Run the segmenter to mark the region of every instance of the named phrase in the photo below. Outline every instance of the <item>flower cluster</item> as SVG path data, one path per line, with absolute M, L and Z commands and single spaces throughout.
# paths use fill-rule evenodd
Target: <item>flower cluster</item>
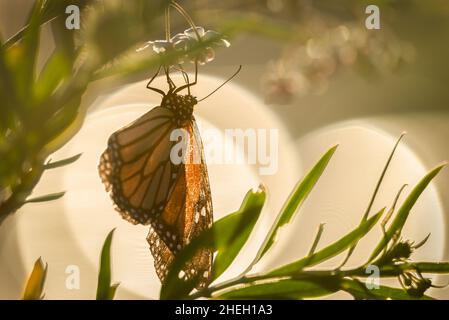
M 386 33 L 371 33 L 356 24 L 349 24 L 331 28 L 323 28 L 313 34 L 319 34 L 311 37 L 304 43 L 299 43 L 288 47 L 279 60 L 268 67 L 263 83 L 266 103 L 285 104 L 291 103 L 296 96 L 306 94 L 321 94 L 327 91 L 330 80 L 341 68 L 354 66 L 366 75 L 387 73 L 400 68 L 402 64 L 409 63 L 414 60 L 414 47 L 398 39 L 394 35 Z M 280 69 L 279 65 L 286 66 Z
M 381 266 L 390 265 L 400 266 L 401 268 L 406 267 L 400 271 L 398 278 L 399 282 L 404 290 L 411 296 L 418 298 L 422 297 L 430 287 L 437 287 L 432 284 L 431 279 L 425 278 L 417 267 L 413 264 L 408 263 L 413 252 L 420 247 L 425 244 L 429 237 L 428 235 L 424 240 L 417 244 L 409 240 L 399 240 L 394 242 L 374 264 Z
M 384 265 L 392 263 L 404 262 L 408 260 L 413 252 L 419 246 L 415 246 L 414 243 L 408 240 L 401 240 L 396 243 L 386 250 L 386 251 L 376 263 L 378 265 Z
M 431 279 L 423 277 L 423 276 L 419 270 L 415 268 L 416 269 L 404 271 L 403 273 L 399 275 L 399 281 L 401 285 L 407 293 L 411 296 L 418 298 L 422 297 L 427 290 L 431 287 L 433 287 Z
M 181 33 L 176 34 L 175 36 L 168 40 L 156 40 L 147 42 L 144 47 L 137 50 L 141 51 L 151 47 L 154 52 L 158 54 L 176 53 L 180 53 L 177 63 L 183 63 L 187 60 L 191 62 L 197 62 L 202 65 L 214 60 L 215 56 L 215 52 L 214 47 L 220 46 L 223 47 L 229 47 L 230 43 L 218 32 L 211 30 L 205 31 L 204 27 L 197 26 L 197 27 L 188 29 Z

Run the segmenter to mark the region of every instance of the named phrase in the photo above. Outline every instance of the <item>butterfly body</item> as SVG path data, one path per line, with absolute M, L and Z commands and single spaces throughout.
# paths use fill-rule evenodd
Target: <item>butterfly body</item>
M 161 103 L 161 107 L 166 108 L 172 111 L 174 115 L 173 119 L 178 127 L 182 127 L 183 123 L 186 121 L 191 121 L 193 116 L 193 111 L 194 107 L 197 103 L 197 99 L 193 96 L 188 94 L 189 95 L 181 95 L 174 93 L 169 93 L 165 96 L 164 96 Z
M 151 225 L 147 240 L 154 258 L 155 269 L 160 279 L 164 281 L 168 269 L 176 254 L 195 237 L 212 224 L 212 204 L 207 169 L 202 151 L 203 147 L 193 114 L 194 107 L 198 100 L 190 94 L 181 95 L 171 89 L 162 98 L 161 105 L 154 108 L 130 124 L 113 133 L 108 140 L 108 147 L 101 156 L 99 168 L 100 176 L 118 211 L 123 218 L 134 224 Z M 212 253 L 205 249 L 200 252 L 187 264 L 185 272 L 186 278 L 201 275 L 200 286 L 204 286 L 209 278 L 212 260 Z M 171 133 L 180 129 L 187 133 L 185 153 L 180 164 L 171 160 L 171 151 L 178 141 L 173 141 Z M 200 161 L 195 161 L 199 156 Z

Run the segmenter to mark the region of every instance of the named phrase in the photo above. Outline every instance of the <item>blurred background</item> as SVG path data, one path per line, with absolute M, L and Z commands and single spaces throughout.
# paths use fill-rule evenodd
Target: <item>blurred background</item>
M 228 1 L 188 0 L 178 2 L 191 14 L 197 25 L 223 33 L 231 43 L 231 48 L 216 48 L 214 61 L 200 67 L 200 81 L 194 93 L 202 97 L 231 75 L 240 64 L 244 67 L 237 78 L 199 106 L 196 112 L 204 128 L 277 128 L 280 132 L 279 155 L 279 172 L 273 176 L 259 176 L 255 167 L 247 166 L 209 165 L 216 218 L 236 209 L 247 189 L 264 182 L 270 191 L 270 202 L 250 244 L 239 257 L 241 265 L 261 240 L 264 232 L 297 180 L 331 145 L 340 144 L 338 152 L 290 230 L 281 236 L 275 252 L 260 265 L 260 271 L 289 261 L 307 252 L 318 224 L 322 222 L 328 224 L 321 243 L 328 243 L 357 226 L 390 151 L 401 132 L 408 132 L 391 166 L 374 209 L 389 206 L 403 183 L 415 184 L 431 167 L 449 158 L 447 139 L 449 135 L 449 61 L 449 2 L 442 0 L 387 0 L 374 2 L 380 8 L 380 30 L 369 30 L 365 27 L 366 7 L 372 2 L 359 0 L 326 1 L 286 0 Z M 81 6 L 81 30 L 59 32 L 65 18 L 62 4 L 47 12 L 52 19 L 42 25 L 35 68 L 43 71 L 54 49 L 68 50 L 69 62 L 57 64 L 54 70 L 68 70 L 46 96 L 36 91 L 33 103 L 23 102 L 24 109 L 47 105 L 45 101 L 67 103 L 67 111 L 48 115 L 40 111 L 27 122 L 36 124 L 29 130 L 38 136 L 39 159 L 62 159 L 83 152 L 79 161 L 51 172 L 43 172 L 42 178 L 23 192 L 37 196 L 58 191 L 68 191 L 62 199 L 44 203 L 19 205 L 17 214 L 9 216 L 0 226 L 0 298 L 18 298 L 33 261 L 40 256 L 50 264 L 47 297 L 55 299 L 92 298 L 95 288 L 97 261 L 102 241 L 108 230 L 118 226 L 114 259 L 116 281 L 122 281 L 117 298 L 157 298 L 159 284 L 154 274 L 151 257 L 145 241 L 146 229 L 129 225 L 114 212 L 96 174 L 97 158 L 105 147 L 108 135 L 158 103 L 158 97 L 144 89 L 144 81 L 154 73 L 157 61 L 151 49 L 135 52 L 147 41 L 165 38 L 162 1 L 74 1 Z M 417 205 L 404 231 L 409 238 L 419 241 L 430 231 L 432 236 L 424 248 L 416 253 L 416 260 L 448 260 L 449 172 L 443 171 Z M 25 24 L 35 2 L 31 0 L 0 0 L 0 34 L 3 41 L 16 35 Z M 2 158 L 0 196 L 7 200 L 13 185 L 20 185 L 23 163 L 33 163 L 25 151 L 11 159 Z M 82 278 L 80 290 L 65 289 L 66 269 L 68 265 L 80 266 Z M 380 231 L 368 237 L 350 263 L 355 265 L 363 260 Z M 22 102 L 2 95 L 0 117 L 9 118 L 9 112 Z M 172 34 L 182 32 L 189 27 L 179 16 L 172 13 Z M 27 57 L 18 53 L 10 57 L 12 69 L 27 63 Z M 55 119 L 48 136 L 40 137 L 46 118 Z M 443 289 L 431 293 L 436 297 L 449 299 L 449 290 Z M 7 139 L 1 146 L 2 155 L 10 154 Z M 14 163 L 19 162 L 17 174 L 9 175 Z M 223 277 L 229 277 L 239 270 L 230 270 Z M 1 73 L 3 86 L 7 73 Z M 436 282 L 447 283 L 443 277 Z

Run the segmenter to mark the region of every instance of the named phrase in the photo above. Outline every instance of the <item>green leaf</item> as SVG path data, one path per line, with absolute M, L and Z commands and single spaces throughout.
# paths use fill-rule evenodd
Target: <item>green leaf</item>
M 41 258 L 38 258 L 35 263 L 32 272 L 29 277 L 23 294 L 23 300 L 40 300 L 44 298 L 43 290 L 45 283 L 47 272 L 48 266 L 46 263 L 44 267 L 44 265 Z
M 385 209 L 382 210 L 367 220 L 363 222 L 355 229 L 337 241 L 330 245 L 309 256 L 303 258 L 299 260 L 281 267 L 270 272 L 269 275 L 276 276 L 284 276 L 294 274 L 304 268 L 318 264 L 335 256 L 347 249 L 366 235 L 378 221 L 382 215 Z
M 215 258 L 213 269 L 213 275 L 212 280 L 218 278 L 229 266 L 234 260 L 249 237 L 259 217 L 266 199 L 266 191 L 256 193 L 252 192 L 248 192 L 239 210 L 236 212 L 228 216 L 228 219 L 222 221 L 219 226 L 215 230 L 215 248 L 218 252 Z M 263 191 L 263 186 L 259 188 Z
M 371 211 L 371 209 L 374 203 L 383 181 L 386 175 L 388 169 L 396 151 L 402 139 L 406 134 L 406 132 L 403 132 L 397 140 L 389 156 L 381 174 L 379 178 L 367 208 L 362 218 L 362 221 L 365 221 L 368 217 Z M 348 252 L 345 258 L 339 267 L 340 268 L 345 265 L 347 261 L 348 261 L 355 249 L 357 245 L 357 241 L 348 251 Z
M 66 20 L 68 16 L 65 12 L 65 10 L 63 10 L 64 14 L 58 15 L 51 21 L 51 29 L 54 40 L 57 44 L 60 51 L 66 56 L 69 63 L 71 69 L 75 60 L 77 53 L 77 49 L 75 43 L 75 36 L 78 30 L 71 30 L 66 27 Z M 79 13 L 83 16 L 83 11 Z M 68 4 L 63 8 L 67 8 Z M 73 5 L 73 3 L 70 4 Z
M 37 102 L 40 103 L 46 100 L 54 91 L 57 87 L 65 78 L 71 74 L 71 66 L 70 61 L 66 55 L 63 50 L 55 50 L 51 57 L 49 58 L 40 75 L 34 87 L 34 96 Z
M 431 300 L 432 298 L 428 296 L 423 296 L 419 298 L 409 295 L 406 291 L 402 289 L 389 287 L 385 286 L 379 286 L 379 288 L 368 289 L 365 284 L 357 280 L 349 279 L 342 279 L 341 282 L 341 289 L 351 294 L 357 299 L 375 299 L 384 300 L 388 299 L 399 300 Z
M 323 234 L 325 224 L 323 223 L 322 222 L 319 226 L 317 233 L 310 249 L 308 255 L 309 256 L 313 255 L 315 252 L 322 235 L 322 232 Z
M 426 189 L 429 184 L 446 164 L 444 163 L 431 170 L 431 171 L 424 176 L 407 197 L 402 205 L 399 209 L 394 219 L 377 246 L 370 257 L 369 261 L 372 261 L 379 255 L 395 234 L 400 233 L 409 215 L 411 210 L 422 193 Z
M 96 299 L 99 300 L 111 300 L 114 298 L 116 290 L 119 284 L 111 284 L 111 265 L 110 250 L 113 236 L 115 229 L 111 230 L 106 238 L 102 249 L 100 261 L 100 267 L 98 277 L 98 281 Z
M 284 205 L 284 206 L 278 215 L 264 242 L 258 252 L 255 259 L 251 265 L 250 268 L 262 258 L 275 242 L 279 229 L 283 226 L 289 223 L 294 216 L 298 209 L 303 203 L 318 181 L 336 150 L 338 146 L 338 144 L 327 151 L 312 169 L 304 178 L 303 180 L 298 183 Z
M 24 103 L 29 99 L 35 75 L 35 67 L 38 55 L 40 33 L 40 29 L 43 0 L 36 0 L 34 6 L 29 17 L 27 30 L 24 33 L 22 41 L 16 51 L 18 56 L 14 57 L 19 60 L 15 62 L 16 72 L 16 87 L 17 85 L 19 95 Z
M 245 197 L 241 207 L 237 212 L 226 216 L 214 223 L 211 228 L 206 230 L 193 240 L 178 253 L 169 270 L 166 280 L 161 287 L 160 298 L 165 299 L 184 298 L 195 287 L 197 278 L 187 281 L 180 279 L 178 275 L 188 261 L 202 248 L 206 248 L 214 252 L 217 251 L 218 262 L 214 263 L 214 279 L 225 270 L 231 263 L 246 241 L 260 214 L 266 198 L 266 194 L 264 188 L 260 188 L 256 191 L 250 190 Z M 229 256 L 225 256 L 228 251 Z
M 0 96 L 2 103 L 1 107 L 2 111 L 2 115 L 0 118 L 0 131 L 4 139 L 4 134 L 7 128 L 10 128 L 14 116 L 17 112 L 18 101 L 16 96 L 16 92 L 14 80 L 14 70 L 9 66 L 7 61 L 8 55 L 3 48 L 0 48 Z
M 42 14 L 41 25 L 53 20 L 57 17 L 66 16 L 65 9 L 68 5 L 66 2 L 58 0 L 46 0 L 43 4 L 42 10 Z M 27 24 L 15 34 L 4 43 L 2 45 L 5 49 L 10 47 L 16 43 L 24 37 L 24 34 L 29 30 L 29 25 Z M 93 2 L 93 0 L 72 0 L 69 4 L 77 5 L 82 9 Z
M 59 148 L 70 140 L 77 131 L 78 130 L 66 130 L 79 119 L 81 120 L 84 115 L 80 112 L 79 108 L 81 100 L 81 96 L 86 88 L 82 88 L 74 94 L 75 95 L 68 100 L 62 101 L 56 98 L 57 102 L 53 105 L 59 109 L 54 115 L 49 115 L 49 116 L 44 125 L 45 131 L 41 133 L 45 140 L 51 142 L 45 146 L 50 152 Z
M 314 281 L 290 279 L 279 280 L 275 282 L 271 282 L 251 284 L 220 294 L 213 298 L 222 299 L 301 299 L 318 297 L 331 294 L 338 290 L 338 288 L 334 289 L 327 278 L 320 281 Z
M 46 165 L 45 163 L 44 169 L 47 170 L 57 168 L 68 165 L 75 162 L 76 161 L 80 158 L 82 154 L 81 153 L 74 156 L 61 160 L 55 162 L 51 162 L 49 161 Z
M 26 200 L 25 203 L 36 203 L 52 201 L 62 198 L 65 194 L 65 192 L 60 192 L 58 193 L 50 194 L 43 196 L 38 197 L 29 199 Z

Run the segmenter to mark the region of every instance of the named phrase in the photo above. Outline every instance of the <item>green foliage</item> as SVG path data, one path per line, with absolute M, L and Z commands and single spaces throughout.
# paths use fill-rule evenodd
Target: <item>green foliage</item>
M 113 236 L 115 229 L 112 229 L 109 233 L 105 240 L 102 250 L 101 254 L 99 272 L 98 277 L 98 281 L 96 297 L 97 300 L 112 300 L 119 285 L 119 283 L 111 284 L 111 256 L 110 252 L 112 241 Z
M 411 210 L 421 194 L 444 165 L 440 165 L 424 176 L 397 211 L 396 216 L 379 244 L 373 251 L 369 262 L 354 269 L 343 270 L 339 268 L 328 270 L 314 270 L 310 268 L 326 261 L 346 251 L 350 252 L 354 250 L 358 241 L 377 225 L 385 210 L 385 207 L 372 217 L 363 218 L 359 226 L 331 244 L 317 250 L 319 239 L 323 230 L 322 223 L 309 254 L 298 260 L 262 274 L 250 274 L 252 267 L 262 258 L 268 247 L 274 246 L 275 241 L 273 236 L 281 225 L 287 226 L 300 205 L 316 184 L 335 151 L 334 146 L 323 156 L 305 177 L 295 188 L 277 218 L 260 248 L 253 261 L 240 275 L 232 279 L 195 291 L 195 279 L 187 280 L 179 279 L 178 274 L 188 260 L 200 249 L 206 247 L 217 250 L 217 244 L 231 238 L 223 222 L 233 218 L 237 214 L 231 214 L 214 223 L 211 229 L 206 231 L 191 242 L 191 244 L 181 251 L 173 264 L 166 280 L 161 289 L 161 299 L 193 299 L 205 297 L 219 299 L 301 299 L 324 296 L 341 291 L 347 292 L 356 299 L 432 299 L 424 293 L 433 286 L 431 280 L 423 276 L 423 274 L 449 273 L 449 263 L 414 262 L 410 260 L 413 251 L 423 245 L 428 237 L 416 245 L 408 241 L 398 241 L 399 234 Z M 371 274 L 366 272 L 371 260 L 383 252 L 381 258 L 385 255 L 390 255 L 390 259 L 384 258 L 383 263 L 378 265 L 381 277 L 397 277 L 402 288 L 380 286 L 369 289 L 363 281 Z M 236 255 L 232 247 L 223 246 L 219 256 L 227 256 L 226 267 L 233 261 Z M 252 193 L 248 193 L 238 215 L 251 215 L 255 214 L 247 207 Z M 253 228 L 253 223 L 234 229 L 247 236 Z M 398 249 L 397 244 L 407 248 L 405 255 Z M 260 212 L 263 201 L 260 201 L 257 212 Z M 397 250 L 384 250 L 388 246 Z M 370 199 L 370 208 L 375 199 Z M 382 172 L 381 183 L 386 170 Z M 390 156 L 386 167 L 391 160 Z M 242 247 L 239 243 L 238 250 Z M 392 252 L 396 252 L 392 257 Z
M 26 203 L 56 200 L 63 196 L 63 191 L 30 199 L 31 192 L 45 171 L 74 163 L 80 155 L 54 162 L 47 160 L 49 155 L 68 141 L 76 133 L 75 124 L 82 121 L 84 115 L 80 108 L 83 95 L 92 82 L 111 76 L 137 76 L 161 64 L 161 58 L 153 55 L 138 58 L 134 53 L 136 47 L 146 41 L 160 38 L 161 15 L 168 1 L 153 1 L 137 0 L 131 5 L 122 6 L 119 0 L 98 1 L 88 0 L 74 0 L 70 4 L 78 5 L 86 16 L 81 31 L 68 30 L 64 27 L 66 2 L 57 0 L 36 0 L 24 28 L 8 40 L 0 39 L 0 193 L 6 190 L 7 197 L 0 200 L 0 221 Z M 160 297 L 190 299 L 208 297 L 223 299 L 272 298 L 302 299 L 327 295 L 340 291 L 347 292 L 357 299 L 428 299 L 424 292 L 433 284 L 421 274 L 449 274 L 449 262 L 413 262 L 409 257 L 391 255 L 396 244 L 408 245 L 407 241 L 400 242 L 399 237 L 402 229 L 420 195 L 444 166 L 439 166 L 429 172 L 415 187 L 397 211 L 393 220 L 369 258 L 367 264 L 351 269 L 314 270 L 310 268 L 347 251 L 347 259 L 356 248 L 356 244 L 377 224 L 385 209 L 370 217 L 370 211 L 394 151 L 391 155 L 377 185 L 373 196 L 359 226 L 331 244 L 319 250 L 320 229 L 309 254 L 293 262 L 262 274 L 250 274 L 251 269 L 275 246 L 277 233 L 292 222 L 296 213 L 319 180 L 335 151 L 334 146 L 323 156 L 292 192 L 250 265 L 236 278 L 195 291 L 196 279 L 185 281 L 178 276 L 187 261 L 205 247 L 216 253 L 213 265 L 212 279 L 216 280 L 233 262 L 249 238 L 263 209 L 266 197 L 266 190 L 249 191 L 239 210 L 215 222 L 212 227 L 195 239 L 178 254 L 161 289 Z M 232 17 L 222 15 L 217 20 L 219 32 L 232 36 L 244 31 L 284 41 L 299 37 L 289 25 L 276 23 L 259 15 L 240 15 Z M 97 299 L 113 299 L 118 284 L 111 284 L 111 264 L 110 251 L 113 234 L 113 229 L 106 238 L 101 255 L 98 279 Z M 384 261 L 380 266 L 380 277 L 397 277 L 401 280 L 414 275 L 413 287 L 402 284 L 402 288 L 379 287 L 368 291 L 362 280 L 367 277 L 366 268 L 371 261 Z M 35 265 L 23 295 L 23 299 L 42 299 L 47 268 L 39 258 Z M 43 24 L 50 24 L 56 46 L 40 71 L 37 67 L 41 29 Z M 181 55 L 175 52 L 165 55 L 163 62 L 172 65 Z M 216 39 L 211 39 L 191 48 L 193 53 L 212 45 Z M 410 255 L 418 246 L 410 246 Z M 394 206 L 387 216 L 395 214 Z
M 355 247 L 355 244 L 377 225 L 385 210 L 381 209 L 378 213 L 361 222 L 359 226 L 331 244 L 317 250 L 319 239 L 323 230 L 322 223 L 309 254 L 298 260 L 262 274 L 249 274 L 250 269 L 260 260 L 254 259 L 248 268 L 235 278 L 194 291 L 198 282 L 198 278 L 188 279 L 178 277 L 186 263 L 200 250 L 206 248 L 216 253 L 213 265 L 213 275 L 212 280 L 216 280 L 233 262 L 250 236 L 262 211 L 266 198 L 266 190 L 261 186 L 256 190 L 250 190 L 245 197 L 239 210 L 222 218 L 194 239 L 178 253 L 169 270 L 166 280 L 161 287 L 160 299 L 192 299 L 203 298 L 226 299 L 302 299 L 326 296 L 341 291 L 347 292 L 356 299 L 433 299 L 424 293 L 431 287 L 437 287 L 422 274 L 449 274 L 449 262 L 414 262 L 410 260 L 413 251 L 423 245 L 429 236 L 415 246 L 413 242 L 397 240 L 410 211 L 420 195 L 444 165 L 440 165 L 424 176 L 406 199 L 397 213 L 395 218 L 379 244 L 373 251 L 367 263 L 356 268 L 345 270 L 339 268 L 328 270 L 314 270 L 310 268 Z M 105 240 L 101 254 L 98 278 L 97 299 L 109 300 L 114 298 L 118 284 L 111 284 L 111 260 L 110 251 L 114 230 L 112 230 Z M 311 191 L 335 150 L 335 146 L 327 152 L 296 187 L 281 212 L 285 212 L 285 208 L 297 208 L 304 197 L 304 192 L 297 192 L 307 184 L 307 194 Z M 39 259 L 28 282 L 23 299 L 41 299 L 47 269 Z M 380 286 L 371 289 L 362 281 L 371 275 L 366 271 L 372 260 L 380 254 L 380 258 L 374 263 L 379 269 L 379 277 L 397 277 L 403 288 Z M 408 248 L 405 255 L 397 251 L 398 245 Z M 274 230 L 279 224 L 279 218 L 270 230 Z M 259 252 L 265 247 L 265 241 Z M 271 232 L 266 237 L 270 238 Z
M 222 226 L 214 231 L 214 238 L 217 254 L 214 261 L 213 270 L 213 280 L 217 278 L 229 267 L 240 251 L 248 239 L 260 215 L 266 199 L 266 193 L 262 185 L 257 191 L 249 191 L 244 199 L 240 209 L 238 211 L 223 218 L 223 222 Z
M 443 164 L 438 166 L 432 170 L 419 182 L 406 199 L 403 204 L 398 211 L 396 216 L 387 230 L 384 237 L 383 237 L 378 245 L 374 250 L 370 258 L 370 262 L 371 261 L 376 258 L 379 253 L 381 252 L 394 236 L 399 236 L 404 225 L 413 207 L 418 199 L 422 193 L 433 179 L 441 170 L 446 164 Z
M 372 217 L 365 221 L 358 227 L 344 236 L 334 243 L 320 250 L 297 261 L 279 268 L 271 272 L 270 275 L 282 276 L 286 275 L 287 276 L 298 272 L 304 268 L 318 264 L 335 256 L 348 249 L 369 232 L 379 220 L 385 210 L 383 208 L 381 211 Z
M 98 300 L 112 300 L 114 297 L 119 284 L 118 283 L 111 284 L 112 273 L 111 269 L 111 254 L 110 254 L 113 236 L 115 229 L 112 229 L 108 234 L 104 242 L 100 257 L 100 262 L 96 298 Z M 23 300 L 40 300 L 44 298 L 43 291 L 47 274 L 47 264 L 44 265 L 40 257 L 35 263 L 32 272 L 29 277 L 23 294 Z
M 135 49 L 144 42 L 159 36 L 156 31 L 160 29 L 160 18 L 168 1 L 155 1 L 135 0 L 132 6 L 122 6 L 121 1 L 115 0 L 104 2 L 89 0 L 77 0 L 70 3 L 80 6 L 82 18 L 82 30 L 68 30 L 65 26 L 67 4 L 57 0 L 40 0 L 35 2 L 25 26 L 17 34 L 5 41 L 1 40 L 0 53 L 0 160 L 0 191 L 6 191 L 7 199 L 0 199 L 0 224 L 8 214 L 12 214 L 27 202 L 57 200 L 62 193 L 31 199 L 29 197 L 45 171 L 67 165 L 77 160 L 78 156 L 52 163 L 46 160 L 50 154 L 69 141 L 76 132 L 85 115 L 81 108 L 82 97 L 92 82 L 107 76 L 124 76 L 137 75 L 162 63 L 160 57 L 149 52 L 143 60 L 135 59 Z M 36 63 L 42 54 L 39 49 L 41 28 L 45 24 L 50 24 L 55 44 L 54 50 L 47 59 L 42 68 L 38 69 Z M 186 53 L 175 53 L 165 59 L 167 64 Z M 213 43 L 204 42 L 191 50 L 199 50 Z
M 290 222 L 299 208 L 305 200 L 319 179 L 336 150 L 338 146 L 334 146 L 324 154 L 322 158 L 317 163 L 306 177 L 301 181 L 298 184 L 295 188 L 277 217 L 274 224 L 256 257 L 253 264 L 257 263 L 273 245 L 280 228 Z
M 247 240 L 259 217 L 266 198 L 266 194 L 264 189 L 260 187 L 257 191 L 250 190 L 246 195 L 240 208 L 237 212 L 228 215 L 214 223 L 212 227 L 193 240 L 179 253 L 171 266 L 167 279 L 161 289 L 161 299 L 181 298 L 187 294 L 195 287 L 197 278 L 190 281 L 184 281 L 178 277 L 186 262 L 192 258 L 199 249 L 203 248 L 207 248 L 217 253 L 212 272 L 213 279 L 215 279 L 225 271 L 235 258 Z
M 49 170 L 49 169 L 53 169 L 68 165 L 76 161 L 80 158 L 82 154 L 77 154 L 77 155 L 64 159 L 53 162 L 50 160 L 45 164 L 44 169 Z
M 427 296 L 423 296 L 418 298 L 412 296 L 408 294 L 404 290 L 385 286 L 379 286 L 379 288 L 369 290 L 364 283 L 354 279 L 345 279 L 341 281 L 341 289 L 349 293 L 356 299 L 384 300 L 388 299 L 397 300 L 413 300 L 417 299 L 424 300 L 430 300 L 433 299 Z
M 251 285 L 237 289 L 218 295 L 217 299 L 301 299 L 318 297 L 336 292 L 330 288 L 326 288 L 329 284 L 320 283 L 310 280 L 284 279 L 273 283 L 264 283 Z
M 32 199 L 28 198 L 43 173 L 46 169 L 64 165 L 64 162 L 56 163 L 45 167 L 44 162 L 50 151 L 48 147 L 56 138 L 64 133 L 77 116 L 77 111 L 73 110 L 74 101 L 79 102 L 84 91 L 82 90 L 73 95 L 72 99 L 60 100 L 56 105 L 55 101 L 67 87 L 73 78 L 76 57 L 75 48 L 70 52 L 66 50 L 57 42 L 54 50 L 41 70 L 37 69 L 36 62 L 39 56 L 40 31 L 42 24 L 49 22 L 53 23 L 55 18 L 65 13 L 65 8 L 60 1 L 44 1 L 40 0 L 35 2 L 25 27 L 14 36 L 3 43 L 0 48 L 0 68 L 1 78 L 0 95 L 2 102 L 0 129 L 0 188 L 10 191 L 10 196 L 0 204 L 0 222 L 7 215 L 14 212 L 25 203 L 55 200 L 61 197 L 64 193 L 58 193 Z
M 42 262 L 42 258 L 38 258 L 35 263 L 32 271 L 28 279 L 23 295 L 23 300 L 40 300 L 44 298 L 44 294 L 43 291 L 47 273 L 48 266 Z
M 147 72 L 163 63 L 172 64 L 182 56 L 195 53 L 207 47 L 213 46 L 217 39 L 212 38 L 197 44 L 183 52 L 172 52 L 161 57 L 148 50 L 146 55 L 137 55 L 134 50 L 148 40 L 161 38 L 158 32 L 163 25 L 161 18 L 168 1 L 153 1 L 139 0 L 133 1 L 133 5 L 125 5 L 119 0 L 102 1 L 84 0 L 74 0 L 70 4 L 79 6 L 83 17 L 81 30 L 68 30 L 65 26 L 67 4 L 57 0 L 40 0 L 35 3 L 24 27 L 12 37 L 4 41 L 0 38 L 0 97 L 1 103 L 0 118 L 0 190 L 8 190 L 8 199 L 0 199 L 0 224 L 7 215 L 16 211 L 25 203 L 44 171 L 69 164 L 77 159 L 76 157 L 55 163 L 45 163 L 47 157 L 71 139 L 85 116 L 80 108 L 83 96 L 91 82 L 108 77 L 120 77 L 141 76 L 143 71 Z M 54 49 L 40 71 L 36 66 L 36 62 L 41 54 L 39 46 L 41 29 L 43 24 L 50 24 L 55 45 Z M 240 22 L 223 21 L 219 30 L 229 35 L 248 30 L 248 24 L 262 26 L 265 19 L 252 17 L 241 17 Z
M 56 200 L 64 196 L 65 192 L 58 192 L 60 193 L 49 194 L 47 195 L 34 198 L 27 199 L 25 202 L 26 203 L 33 203 L 46 202 Z

